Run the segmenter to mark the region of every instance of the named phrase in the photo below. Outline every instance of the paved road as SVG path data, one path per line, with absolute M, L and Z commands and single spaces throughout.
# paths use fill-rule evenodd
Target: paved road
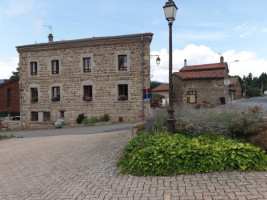
M 119 123 L 121 124 L 116 124 L 100 126 L 77 127 L 69 128 L 54 129 L 44 130 L 37 130 L 17 131 L 13 131 L 0 133 L 3 135 L 7 135 L 9 136 L 11 135 L 19 137 L 43 137 L 50 136 L 69 135 L 77 135 L 90 134 L 108 132 L 120 131 L 124 130 L 128 130 L 132 127 L 132 123 Z
M 243 99 L 235 101 L 231 102 L 233 103 L 228 103 L 229 105 L 236 106 L 242 109 L 245 109 L 249 107 L 253 107 L 256 106 L 261 107 L 263 113 L 267 118 L 267 96 L 263 96 L 265 97 L 259 97 Z
M 168 200 L 233 199 L 246 200 L 248 199 L 267 200 L 267 172 L 251 172 L 247 173 L 233 172 L 220 172 L 204 174 L 185 175 L 166 177 L 138 177 L 127 175 L 118 175 L 119 170 L 115 163 L 118 161 L 124 145 L 132 138 L 128 131 L 122 131 L 120 132 L 112 132 L 97 134 L 71 135 L 67 135 L 44 137 L 19 138 L 0 141 L 0 199 L 3 200 L 117 200 Z

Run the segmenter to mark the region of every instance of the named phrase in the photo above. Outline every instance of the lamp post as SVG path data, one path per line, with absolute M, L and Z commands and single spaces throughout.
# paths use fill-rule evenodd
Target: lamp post
M 163 8 L 165 13 L 166 20 L 168 21 L 169 27 L 169 105 L 167 110 L 168 114 L 167 119 L 167 130 L 169 133 L 173 133 L 175 132 L 175 128 L 174 124 L 175 120 L 174 116 L 173 103 L 172 95 L 173 91 L 172 78 L 172 26 L 173 22 L 175 19 L 178 8 L 172 0 L 168 0 Z
M 159 55 L 149 55 L 152 56 L 156 56 L 157 57 L 156 60 L 156 64 L 159 65 L 161 60 L 160 59 Z

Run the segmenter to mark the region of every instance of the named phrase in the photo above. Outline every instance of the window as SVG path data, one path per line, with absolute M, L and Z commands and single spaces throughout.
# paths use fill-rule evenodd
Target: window
M 59 60 L 52 60 L 52 74 L 59 74 Z
M 118 58 L 118 70 L 121 71 L 127 71 L 127 55 L 119 55 Z
M 7 91 L 7 106 L 8 108 L 12 108 L 12 91 L 13 90 L 9 89 Z
M 187 103 L 196 103 L 197 101 L 197 92 L 195 91 L 188 91 L 187 94 Z
M 60 111 L 60 118 L 63 119 L 64 119 L 65 115 L 65 111 Z
M 38 88 L 31 88 L 31 97 L 30 101 L 33 102 L 38 102 Z
M 88 58 L 83 58 L 83 71 L 86 72 L 91 72 L 91 58 L 86 57 Z
M 30 69 L 31 75 L 37 75 L 37 62 L 30 62 Z
M 38 121 L 38 112 L 31 112 L 31 121 Z
M 128 100 L 128 85 L 126 84 L 122 84 L 118 85 L 118 98 L 119 96 L 118 100 Z
M 50 112 L 43 112 L 43 121 L 48 122 L 50 121 Z
M 60 87 L 52 87 L 52 99 L 50 100 L 55 101 L 60 101 Z
M 84 96 L 83 94 L 83 100 L 86 101 L 91 101 L 93 97 L 92 94 L 92 86 L 90 85 L 86 85 L 88 86 L 83 86 L 83 92 Z

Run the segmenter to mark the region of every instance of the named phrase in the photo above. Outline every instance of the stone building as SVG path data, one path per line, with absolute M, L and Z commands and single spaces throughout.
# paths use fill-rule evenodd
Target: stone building
M 243 98 L 242 97 L 242 87 L 240 82 L 238 78 L 239 77 L 235 77 L 228 79 L 230 80 L 229 89 L 229 96 L 231 101 L 234 100 Z
M 8 112 L 10 117 L 10 113 L 19 112 L 20 112 L 20 100 L 19 81 L 19 77 L 17 77 L 0 84 L 0 112 Z
M 175 101 L 179 104 L 183 103 L 196 104 L 205 104 L 209 103 L 214 104 L 220 104 L 224 102 L 229 100 L 229 90 L 227 84 L 225 84 L 225 80 L 229 79 L 228 74 L 229 70 L 228 69 L 228 65 L 222 56 L 219 63 L 208 64 L 187 66 L 186 59 L 183 67 L 180 71 L 173 74 L 173 92 Z
M 157 102 L 158 105 L 161 104 L 164 106 L 167 106 L 169 101 L 169 84 L 162 84 L 158 86 L 152 90 L 153 95 L 154 94 L 158 94 L 162 96 L 162 99 L 161 99 L 156 100 L 160 102 Z
M 110 120 L 114 122 L 122 121 L 129 122 L 142 120 L 145 116 L 145 106 L 147 103 L 142 100 L 142 88 L 149 88 L 150 82 L 150 44 L 152 40 L 153 33 L 138 34 L 106 37 L 96 37 L 84 39 L 73 40 L 53 41 L 53 37 L 50 33 L 48 43 L 44 43 L 20 46 L 16 47 L 19 54 L 20 74 L 22 99 L 21 118 L 23 128 L 42 128 L 51 127 L 51 123 L 59 119 L 65 119 L 67 123 L 75 124 L 77 116 L 83 113 L 88 117 L 94 116 L 109 115 Z

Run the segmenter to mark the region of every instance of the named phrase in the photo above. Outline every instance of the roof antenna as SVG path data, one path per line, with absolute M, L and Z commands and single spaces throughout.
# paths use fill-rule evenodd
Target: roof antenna
M 50 34 L 52 34 L 52 26 L 50 25 L 46 26 L 48 25 L 44 25 L 42 26 L 46 27 L 50 29 Z

